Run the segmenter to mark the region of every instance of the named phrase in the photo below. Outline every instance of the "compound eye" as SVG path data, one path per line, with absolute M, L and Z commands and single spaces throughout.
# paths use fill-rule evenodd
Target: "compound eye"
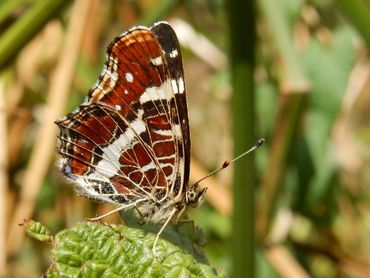
M 197 194 L 194 190 L 190 189 L 191 190 L 187 191 L 186 196 L 187 202 L 188 204 L 192 204 L 196 203 L 198 198 L 197 199 Z
M 188 198 L 190 202 L 194 202 L 196 198 L 196 193 L 194 191 L 190 191 L 188 194 Z

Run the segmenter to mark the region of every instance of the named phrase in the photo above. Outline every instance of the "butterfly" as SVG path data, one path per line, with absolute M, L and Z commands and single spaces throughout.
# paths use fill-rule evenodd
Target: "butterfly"
M 154 250 L 160 235 L 170 222 L 177 222 L 189 206 L 197 207 L 204 198 L 207 188 L 200 188 L 199 183 L 189 184 L 190 152 L 190 143 L 189 126 L 182 59 L 179 43 L 174 30 L 167 22 L 161 21 L 151 27 L 135 26 L 117 37 L 108 45 L 105 65 L 99 78 L 90 90 L 85 100 L 77 109 L 55 122 L 59 129 L 57 150 L 61 156 L 59 166 L 62 172 L 75 186 L 76 191 L 81 195 L 97 201 L 114 204 L 118 207 L 105 215 L 99 216 L 97 220 L 116 211 L 132 208 L 148 222 L 162 223 L 162 227 L 158 233 L 153 245 Z

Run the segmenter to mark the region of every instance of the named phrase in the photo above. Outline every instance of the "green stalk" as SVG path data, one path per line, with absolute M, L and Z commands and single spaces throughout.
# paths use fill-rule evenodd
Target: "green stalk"
M 253 76 L 254 64 L 255 27 L 254 10 L 254 2 L 245 0 L 230 0 L 228 4 L 230 36 L 230 61 L 233 91 L 232 105 L 233 117 L 234 153 L 238 155 L 254 144 L 256 140 L 254 133 L 254 100 L 253 96 L 254 88 Z M 254 186 L 256 181 L 255 177 L 254 158 L 252 155 L 235 163 L 234 172 L 234 185 L 233 189 L 234 201 L 233 228 L 233 240 L 232 251 L 234 265 L 232 277 L 254 277 L 254 262 L 255 243 L 254 224 L 255 220 L 254 215 Z
M 3 0 L 0 6 L 0 25 L 7 17 L 11 16 L 14 11 L 21 3 L 24 5 L 25 0 Z
M 350 1 L 346 0 L 338 0 L 337 2 L 340 7 L 343 14 L 345 15 L 358 31 L 360 33 L 366 44 L 368 49 L 370 49 L 370 5 L 369 1 L 361 0 Z
M 50 19 L 58 15 L 69 2 L 68 0 L 40 0 L 34 4 L 30 10 L 16 21 L 0 38 L 0 69 L 4 68 L 8 63 L 12 61 L 22 48 L 40 31 Z

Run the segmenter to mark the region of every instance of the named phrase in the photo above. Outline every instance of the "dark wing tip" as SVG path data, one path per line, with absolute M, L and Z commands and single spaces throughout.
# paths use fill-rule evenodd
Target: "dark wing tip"
M 265 139 L 263 138 L 260 139 L 256 142 L 255 147 L 259 147 L 263 144 L 265 143 Z
M 179 49 L 179 43 L 175 32 L 171 26 L 170 25 L 170 24 L 164 21 L 160 21 L 153 25 L 150 29 L 157 38 L 161 45 L 163 49 L 166 53 L 170 53 L 171 51 L 175 49 Z

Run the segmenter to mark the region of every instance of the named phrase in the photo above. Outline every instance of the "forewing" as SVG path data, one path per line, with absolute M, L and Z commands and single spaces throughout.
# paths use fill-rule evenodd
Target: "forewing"
M 159 200 L 165 198 L 171 191 L 180 194 L 188 180 L 189 166 L 189 133 L 181 56 L 179 47 L 175 33 L 167 23 L 160 23 L 149 29 L 140 26 L 132 29 L 116 38 L 107 48 L 107 61 L 100 77 L 90 91 L 86 101 L 73 112 L 56 122 L 60 129 L 58 150 L 62 156 L 61 167 L 65 175 L 75 181 L 83 195 L 102 201 L 119 203 L 148 198 Z
M 184 193 L 189 180 L 190 162 L 190 140 L 188 114 L 187 107 L 182 59 L 180 47 L 176 34 L 170 25 L 166 23 L 161 23 L 153 26 L 151 29 L 157 39 L 163 50 L 164 55 L 164 59 L 166 63 L 166 76 L 170 87 L 168 91 L 171 120 L 171 129 L 174 135 L 174 143 L 176 150 L 175 177 L 172 181 L 170 191 L 178 196 Z

